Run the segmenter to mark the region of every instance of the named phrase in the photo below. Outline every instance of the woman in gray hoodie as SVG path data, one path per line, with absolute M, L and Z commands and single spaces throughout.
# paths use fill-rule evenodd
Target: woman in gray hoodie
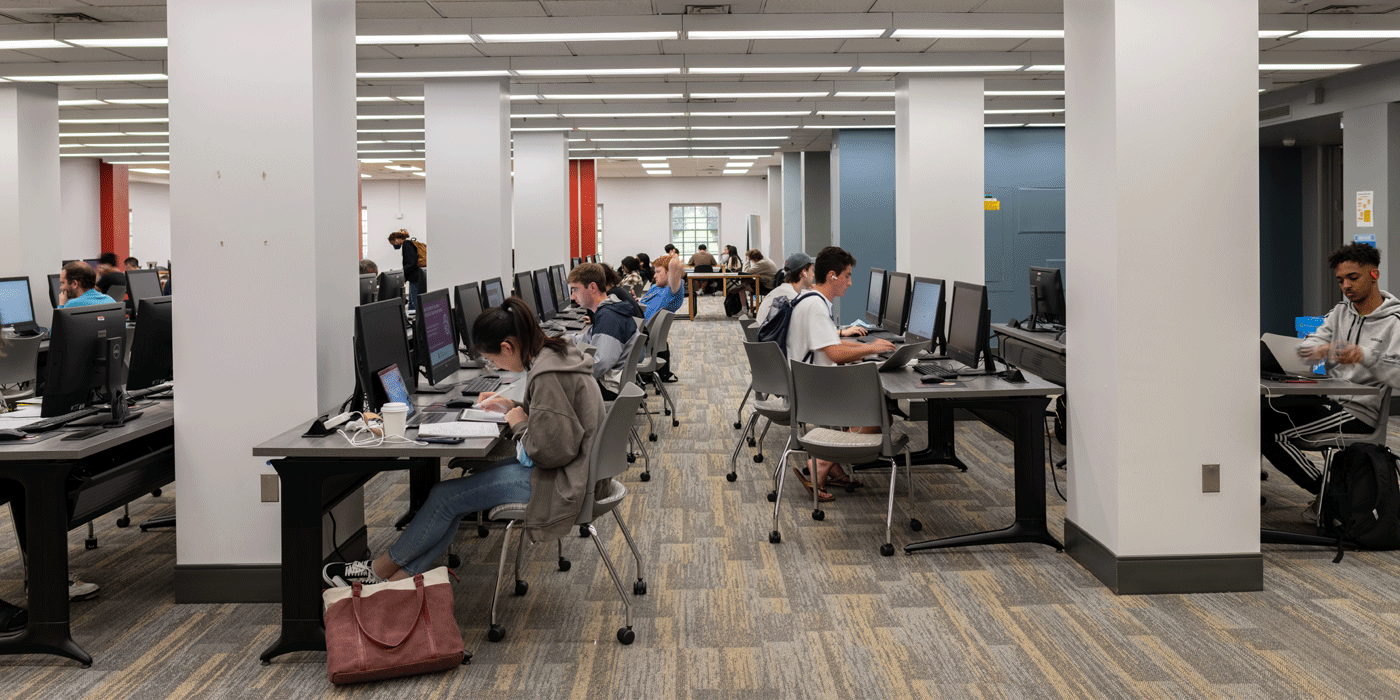
M 518 404 L 495 394 L 482 394 L 478 404 L 480 408 L 504 413 L 517 444 L 517 456 L 467 476 L 438 483 L 397 541 L 375 560 L 328 564 L 322 572 L 327 584 L 334 586 L 402 579 L 427 570 L 450 545 L 462 516 L 506 503 L 528 503 L 525 513 L 526 534 L 535 542 L 559 539 L 570 530 L 588 493 L 589 455 L 606 413 L 597 382 L 592 378 L 592 361 L 569 342 L 544 336 L 533 313 L 520 299 L 514 297 L 480 315 L 473 326 L 472 337 L 479 353 L 503 371 L 527 372 L 525 401 Z

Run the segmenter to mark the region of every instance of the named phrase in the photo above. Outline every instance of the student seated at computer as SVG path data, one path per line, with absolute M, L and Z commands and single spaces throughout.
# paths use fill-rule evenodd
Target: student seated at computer
M 641 296 L 645 289 L 646 282 L 641 273 L 641 265 L 637 257 L 627 256 L 621 261 L 618 271 L 622 276 L 621 285 L 631 293 L 634 299 Z
M 767 292 L 756 312 L 755 320 L 760 324 L 767 320 L 772 311 L 773 306 L 779 299 L 792 299 L 811 287 L 814 281 L 813 259 L 804 252 L 798 251 L 788 257 L 783 268 L 785 274 L 784 283 Z
M 843 336 L 862 335 L 864 330 L 854 327 L 839 331 L 832 317 L 832 301 L 844 295 L 851 285 L 851 276 L 856 260 L 850 253 L 836 246 L 829 246 L 820 251 L 814 262 L 815 283 L 809 292 L 795 298 L 787 339 L 787 355 L 789 359 L 822 366 L 833 366 L 861 361 L 867 355 L 894 351 L 894 345 L 884 339 L 866 343 L 844 340 Z M 828 485 L 862 485 L 846 474 L 838 464 L 822 460 L 808 460 L 813 480 L 809 481 L 794 467 L 799 479 L 810 492 L 816 484 L 819 501 L 831 501 L 835 498 L 823 488 Z M 878 432 L 878 427 L 857 428 L 856 432 Z
M 597 263 L 584 263 L 574 268 L 569 274 L 568 281 L 572 300 L 588 311 L 591 318 L 591 324 L 575 338 L 576 342 L 590 345 L 596 348 L 592 373 L 601 385 L 605 399 L 612 400 L 618 393 L 618 379 L 632 345 L 640 340 L 637 325 L 630 312 L 636 303 L 629 304 L 607 293 L 607 277 L 604 265 Z
M 376 263 L 372 260 L 366 258 L 359 261 L 359 274 L 372 274 L 377 275 L 379 271 Z
M 604 270 L 608 295 L 616 298 L 625 304 L 630 306 L 630 315 L 636 318 L 643 318 L 643 310 L 632 293 L 623 283 L 623 277 L 609 265 L 605 263 L 598 263 Z
M 140 270 L 140 262 L 138 258 L 133 256 L 123 259 L 123 269 L 127 271 L 136 270 Z
M 645 253 L 638 253 L 635 257 L 638 263 L 638 271 L 643 283 L 643 287 L 639 289 L 636 296 L 640 297 L 641 293 L 645 291 L 645 285 L 650 283 L 654 275 L 651 259 L 649 255 Z
M 403 579 L 425 571 L 446 551 L 456 534 L 461 517 L 505 503 L 527 503 L 523 527 L 533 543 L 559 539 L 571 530 L 589 488 L 589 452 L 606 415 L 603 400 L 592 377 L 590 358 L 565 340 L 545 338 L 532 311 L 518 298 L 510 297 L 500 306 L 486 310 L 473 325 L 472 338 L 479 353 L 502 370 L 528 373 L 524 401 L 518 404 L 496 394 L 483 394 L 478 407 L 504 413 L 517 447 L 517 456 L 460 478 L 437 483 L 416 515 L 386 552 L 372 560 L 328 564 L 322 571 L 326 584 L 335 586 Z
M 60 292 L 59 301 L 61 309 L 101 304 L 115 304 L 115 300 L 95 289 L 96 279 L 95 271 L 84 261 L 71 261 L 63 266 L 60 273 Z
M 1328 376 L 1364 385 L 1400 387 L 1400 300 L 1378 286 L 1380 255 L 1378 249 L 1360 242 L 1339 247 L 1328 259 L 1345 299 L 1328 312 L 1322 326 L 1299 343 L 1298 355 L 1312 361 L 1326 360 Z M 1346 395 L 1334 397 L 1308 396 L 1263 398 L 1261 409 L 1261 453 L 1281 472 L 1315 496 L 1320 490 L 1321 470 L 1302 452 L 1291 444 L 1293 438 L 1324 433 L 1370 433 L 1380 419 L 1380 396 Z M 1303 519 L 1316 522 L 1315 499 Z
M 754 248 L 746 252 L 747 263 L 742 265 L 742 270 L 737 268 L 731 271 L 741 271 L 745 274 L 758 275 L 759 281 L 758 289 L 760 294 L 768 294 L 773 288 L 772 280 L 778 270 L 772 261 L 766 259 L 758 249 Z M 754 287 L 750 279 L 726 281 L 725 315 L 732 317 L 738 313 L 743 303 L 743 295 L 754 292 Z M 730 271 L 730 263 L 736 263 L 737 252 L 732 245 L 727 247 L 734 251 L 733 255 L 726 263 L 726 271 Z
M 660 256 L 653 265 L 653 286 L 638 300 L 644 309 L 644 320 L 649 321 L 658 312 L 664 309 L 674 313 L 678 311 L 685 299 L 683 279 L 684 271 L 678 255 Z M 678 380 L 673 372 L 675 367 L 671 360 L 669 349 L 657 353 L 657 357 L 667 361 L 660 375 L 662 382 L 672 383 Z
M 102 254 L 99 259 L 99 263 L 95 271 L 97 278 L 94 286 L 99 292 L 106 294 L 112 285 L 126 286 L 127 282 L 124 272 L 120 267 L 115 253 L 108 252 Z

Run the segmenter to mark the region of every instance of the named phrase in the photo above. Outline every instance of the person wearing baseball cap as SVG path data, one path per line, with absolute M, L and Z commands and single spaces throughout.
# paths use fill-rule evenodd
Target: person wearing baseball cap
M 803 252 L 799 251 L 790 255 L 785 262 L 783 270 L 785 283 L 778 286 L 765 296 L 756 313 L 756 320 L 761 324 L 767 319 L 775 301 L 779 299 L 790 299 L 795 297 L 812 285 L 814 280 L 813 273 L 813 259 Z

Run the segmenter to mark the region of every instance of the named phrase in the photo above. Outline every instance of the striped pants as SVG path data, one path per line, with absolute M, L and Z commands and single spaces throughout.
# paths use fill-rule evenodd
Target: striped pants
M 1349 414 L 1338 404 L 1324 397 L 1308 396 L 1265 398 L 1261 399 L 1261 453 L 1279 471 L 1313 495 L 1320 492 L 1321 476 L 1320 466 L 1312 461 L 1305 452 L 1293 446 L 1290 440 L 1302 436 L 1315 436 L 1321 433 L 1370 433 L 1374 428 Z

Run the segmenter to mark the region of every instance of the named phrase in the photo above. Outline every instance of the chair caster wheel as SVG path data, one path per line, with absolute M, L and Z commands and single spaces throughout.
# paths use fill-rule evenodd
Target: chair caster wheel
M 95 550 L 98 546 L 98 541 L 94 538 L 85 538 L 85 550 Z
M 579 528 L 579 538 L 587 538 L 590 536 L 588 531 L 587 526 L 582 526 L 582 524 Z
M 747 445 L 750 447 L 755 447 L 756 445 L 756 440 L 751 437 L 747 439 Z
M 732 424 L 734 429 L 741 429 L 741 424 L 738 420 Z
M 627 462 L 630 463 L 635 463 L 636 459 L 636 455 L 632 454 L 628 454 L 627 457 Z
M 916 518 L 910 518 L 909 525 L 910 529 L 917 532 L 923 530 L 923 523 Z
M 776 502 L 777 498 L 776 493 L 770 491 L 767 495 L 767 500 L 770 502 Z
M 663 414 L 666 416 L 670 416 L 672 412 L 669 408 L 663 408 Z
M 674 419 L 672 421 L 672 427 L 678 427 L 680 424 L 678 420 Z
M 514 591 L 516 596 L 522 596 L 528 593 L 529 587 L 527 582 L 522 580 L 517 580 L 515 583 L 515 587 Z
M 479 525 L 477 529 L 477 534 L 478 538 L 485 538 L 489 536 L 489 529 L 483 525 Z
M 558 570 L 562 572 L 568 572 L 571 568 L 571 561 L 565 558 L 561 557 L 558 561 Z
M 270 660 L 262 660 L 261 663 L 262 666 L 270 666 L 271 664 Z
M 813 520 L 819 521 L 823 521 L 825 517 L 825 512 L 820 509 L 813 509 L 812 516 Z
M 631 645 L 635 640 L 635 634 L 631 628 L 619 628 L 617 635 L 618 641 L 625 645 Z
M 756 463 L 764 463 L 764 454 L 757 454 L 752 457 L 752 461 Z
M 116 521 L 116 526 L 119 528 L 127 528 L 130 524 L 130 519 L 127 517 L 119 517 Z
M 500 625 L 494 624 L 490 626 L 488 633 L 488 640 L 492 642 L 498 642 L 504 639 L 506 635 L 505 629 Z
M 852 484 L 846 484 L 844 487 L 847 493 L 854 493 L 856 487 Z
M 886 543 L 880 546 L 880 555 L 888 557 L 893 555 L 895 550 L 891 543 Z
M 648 436 L 648 440 L 651 442 L 657 442 L 658 438 L 657 434 L 651 432 Z
M 634 583 L 633 589 L 634 595 L 645 595 L 647 592 L 647 586 L 644 580 L 639 580 Z
M 781 534 L 777 531 L 771 531 L 769 537 L 769 542 L 773 544 L 781 543 Z
M 447 559 L 448 569 L 456 569 L 461 565 L 461 561 L 459 556 L 455 554 L 449 554 Z
M 1266 471 L 1261 471 L 1261 481 L 1267 481 L 1269 478 L 1269 473 Z
M 1265 505 L 1267 501 L 1267 497 L 1261 496 L 1260 500 L 1261 504 L 1261 506 Z
M 162 494 L 162 490 L 159 488 L 157 488 L 150 492 L 153 497 L 160 497 Z
M 651 480 L 651 475 L 649 471 L 643 472 L 640 476 L 641 481 L 647 482 Z
M 726 475 L 726 480 L 731 483 L 737 480 L 737 472 L 731 472 Z

